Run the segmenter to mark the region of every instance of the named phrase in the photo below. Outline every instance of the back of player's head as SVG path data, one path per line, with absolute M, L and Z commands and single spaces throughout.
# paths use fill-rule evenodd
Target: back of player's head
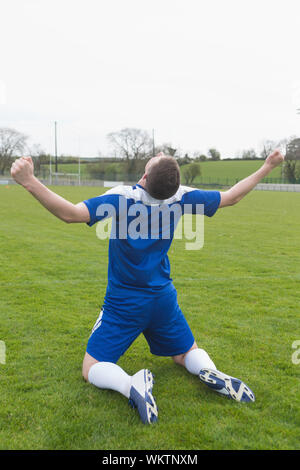
M 146 167 L 146 184 L 145 188 L 147 191 L 153 198 L 161 200 L 168 199 L 176 193 L 180 184 L 180 171 L 179 166 L 174 157 L 163 155 L 152 159 Z

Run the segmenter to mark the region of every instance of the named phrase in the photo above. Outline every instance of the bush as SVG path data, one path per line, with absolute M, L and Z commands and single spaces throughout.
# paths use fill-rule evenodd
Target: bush
M 186 184 L 191 184 L 197 176 L 201 175 L 201 168 L 199 164 L 194 162 L 195 163 L 192 163 L 183 167 L 182 170 L 182 174 L 184 178 Z

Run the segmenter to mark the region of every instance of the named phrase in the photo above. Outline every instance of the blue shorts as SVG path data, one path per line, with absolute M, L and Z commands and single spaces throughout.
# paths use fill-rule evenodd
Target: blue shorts
M 177 302 L 177 293 L 174 287 L 163 293 L 152 293 L 141 292 L 137 295 L 128 291 L 126 296 L 106 294 L 103 307 L 93 329 L 87 345 L 87 353 L 99 361 L 116 363 L 122 354 L 123 355 L 137 337 L 142 333 L 149 344 L 151 353 L 160 356 L 173 356 L 186 353 L 192 346 L 194 342 L 194 337 Z

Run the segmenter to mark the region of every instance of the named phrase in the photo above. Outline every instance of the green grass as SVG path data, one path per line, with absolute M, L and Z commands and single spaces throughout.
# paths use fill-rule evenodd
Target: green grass
M 299 339 L 300 273 L 299 269 L 300 195 L 296 193 L 253 192 L 236 206 L 220 210 L 213 218 L 205 220 L 205 245 L 201 251 L 184 251 L 184 241 L 175 240 L 170 250 L 172 274 L 178 293 L 180 305 L 190 324 L 199 346 L 207 350 L 219 369 L 243 379 L 255 392 L 257 400 L 253 405 L 232 402 L 208 389 L 184 369 L 174 364 L 171 359 L 152 356 L 143 337 L 139 337 L 118 363 L 131 375 L 143 367 L 149 367 L 156 376 L 154 392 L 159 408 L 159 422 L 152 426 L 143 426 L 136 411 L 128 406 L 125 398 L 116 392 L 98 389 L 84 382 L 81 376 L 81 364 L 90 331 L 97 317 L 106 288 L 107 242 L 96 239 L 95 229 L 82 225 L 67 225 L 54 218 L 19 186 L 0 187 L 0 264 L 0 339 L 6 343 L 6 365 L 0 364 L 0 449 L 163 449 L 300 449 L 300 405 L 299 388 L 300 366 L 292 363 L 292 342 Z M 74 202 L 102 193 L 100 188 L 56 187 L 58 193 Z
M 79 169 L 79 168 L 78 164 L 74 163 L 68 163 L 64 164 L 58 164 L 58 172 L 61 173 L 72 173 L 77 174 Z M 87 169 L 89 164 L 87 163 L 81 163 L 80 166 L 80 172 L 83 177 L 88 177 L 88 173 Z M 55 168 L 53 164 L 52 169 L 52 171 L 55 171 Z
M 221 182 L 231 184 L 246 177 L 250 174 L 256 171 L 261 167 L 263 163 L 261 160 L 229 161 L 228 160 L 224 161 L 207 161 L 199 163 L 201 170 L 201 175 L 200 175 L 194 179 L 193 184 L 201 184 L 201 182 Z M 277 167 L 269 174 L 268 179 L 273 178 L 281 178 L 282 167 Z

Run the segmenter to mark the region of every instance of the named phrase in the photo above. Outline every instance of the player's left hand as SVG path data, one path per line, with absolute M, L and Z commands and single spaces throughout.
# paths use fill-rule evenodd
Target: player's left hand
M 265 163 L 269 165 L 273 168 L 277 167 L 279 165 L 284 161 L 284 157 L 280 150 L 276 149 L 266 158 Z
M 21 184 L 22 185 L 26 184 L 34 175 L 34 167 L 33 162 L 31 157 L 22 157 L 18 159 L 12 164 L 11 171 L 11 175 L 17 183 Z

